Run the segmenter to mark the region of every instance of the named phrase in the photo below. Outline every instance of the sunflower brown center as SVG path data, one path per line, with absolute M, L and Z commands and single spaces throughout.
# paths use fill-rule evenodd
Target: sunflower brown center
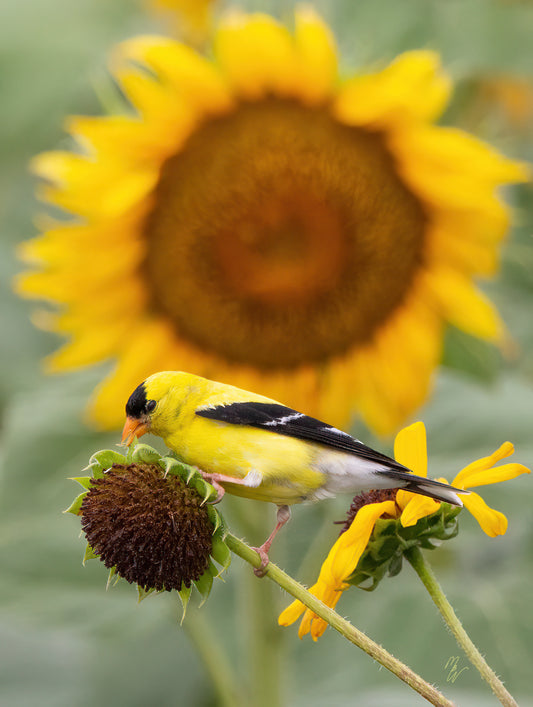
M 421 262 L 425 220 L 420 204 L 402 183 L 380 135 L 338 123 L 326 109 L 310 109 L 290 100 L 266 99 L 257 103 L 243 104 L 231 114 L 207 121 L 192 135 L 180 153 L 166 161 L 155 196 L 155 205 L 146 226 L 148 249 L 144 273 L 148 281 L 154 308 L 172 322 L 179 336 L 232 362 L 267 368 L 286 368 L 328 359 L 366 341 L 402 301 Z

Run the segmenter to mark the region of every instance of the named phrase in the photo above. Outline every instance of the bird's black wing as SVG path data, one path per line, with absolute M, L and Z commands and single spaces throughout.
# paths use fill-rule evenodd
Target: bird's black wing
M 231 424 L 249 426 L 311 442 L 319 443 L 331 448 L 356 455 L 360 457 L 379 464 L 383 464 L 392 469 L 403 471 L 408 471 L 405 467 L 391 458 L 372 449 L 348 434 L 319 420 L 282 405 L 274 403 L 250 402 L 238 402 L 229 404 L 202 408 L 196 411 L 197 415 L 210 419 Z

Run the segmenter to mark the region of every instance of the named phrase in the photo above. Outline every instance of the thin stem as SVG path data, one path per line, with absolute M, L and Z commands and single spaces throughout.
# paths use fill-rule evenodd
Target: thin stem
M 453 707 L 453 703 L 446 698 L 435 688 L 424 680 L 407 666 L 397 659 L 338 614 L 314 596 L 304 587 L 274 564 L 269 562 L 266 572 L 266 576 L 285 590 L 330 625 L 348 640 L 356 645 L 408 685 L 436 707 Z M 230 550 L 255 567 L 260 567 L 261 559 L 257 553 L 230 533 L 226 537 L 226 542 Z
M 470 661 L 488 683 L 496 696 L 504 707 L 518 707 L 517 703 L 504 686 L 501 681 L 487 663 L 464 629 L 447 598 L 441 588 L 431 568 L 418 547 L 412 547 L 404 553 L 406 557 L 417 573 L 458 643 L 462 647 Z
M 193 611 L 189 610 L 183 625 L 195 647 L 210 677 L 222 707 L 244 707 L 245 702 L 238 694 L 236 689 L 237 681 L 235 680 L 223 649 L 214 639 L 213 634 L 204 615 L 199 610 Z

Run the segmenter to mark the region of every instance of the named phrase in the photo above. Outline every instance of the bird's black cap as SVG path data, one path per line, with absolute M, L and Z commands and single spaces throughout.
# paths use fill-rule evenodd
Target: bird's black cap
M 145 412 L 145 407 L 147 402 L 147 398 L 144 381 L 134 390 L 126 404 L 126 416 L 139 419 Z

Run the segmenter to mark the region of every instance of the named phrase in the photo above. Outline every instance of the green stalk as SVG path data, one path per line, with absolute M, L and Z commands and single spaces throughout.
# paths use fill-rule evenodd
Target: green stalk
M 292 596 L 300 601 L 318 616 L 323 619 L 349 641 L 356 645 L 436 707 L 453 707 L 453 703 L 446 698 L 435 688 L 424 680 L 407 666 L 397 659 L 338 614 L 314 596 L 304 587 L 274 564 L 269 562 L 266 572 L 266 576 L 285 590 Z M 260 567 L 261 563 L 260 557 L 255 551 L 233 535 L 228 533 L 225 540 L 231 551 L 256 568 Z
M 205 616 L 201 611 L 189 609 L 186 619 L 182 624 L 186 631 L 206 669 L 218 697 L 221 707 L 243 707 L 246 703 L 238 693 L 236 688 L 237 682 L 222 647 L 214 639 L 213 633 Z
M 466 632 L 439 584 L 431 568 L 419 548 L 415 546 L 411 548 L 404 553 L 406 557 L 415 570 L 434 602 L 446 623 L 470 661 L 489 684 L 492 690 L 502 705 L 506 707 L 518 707 L 517 703 L 485 660 Z

